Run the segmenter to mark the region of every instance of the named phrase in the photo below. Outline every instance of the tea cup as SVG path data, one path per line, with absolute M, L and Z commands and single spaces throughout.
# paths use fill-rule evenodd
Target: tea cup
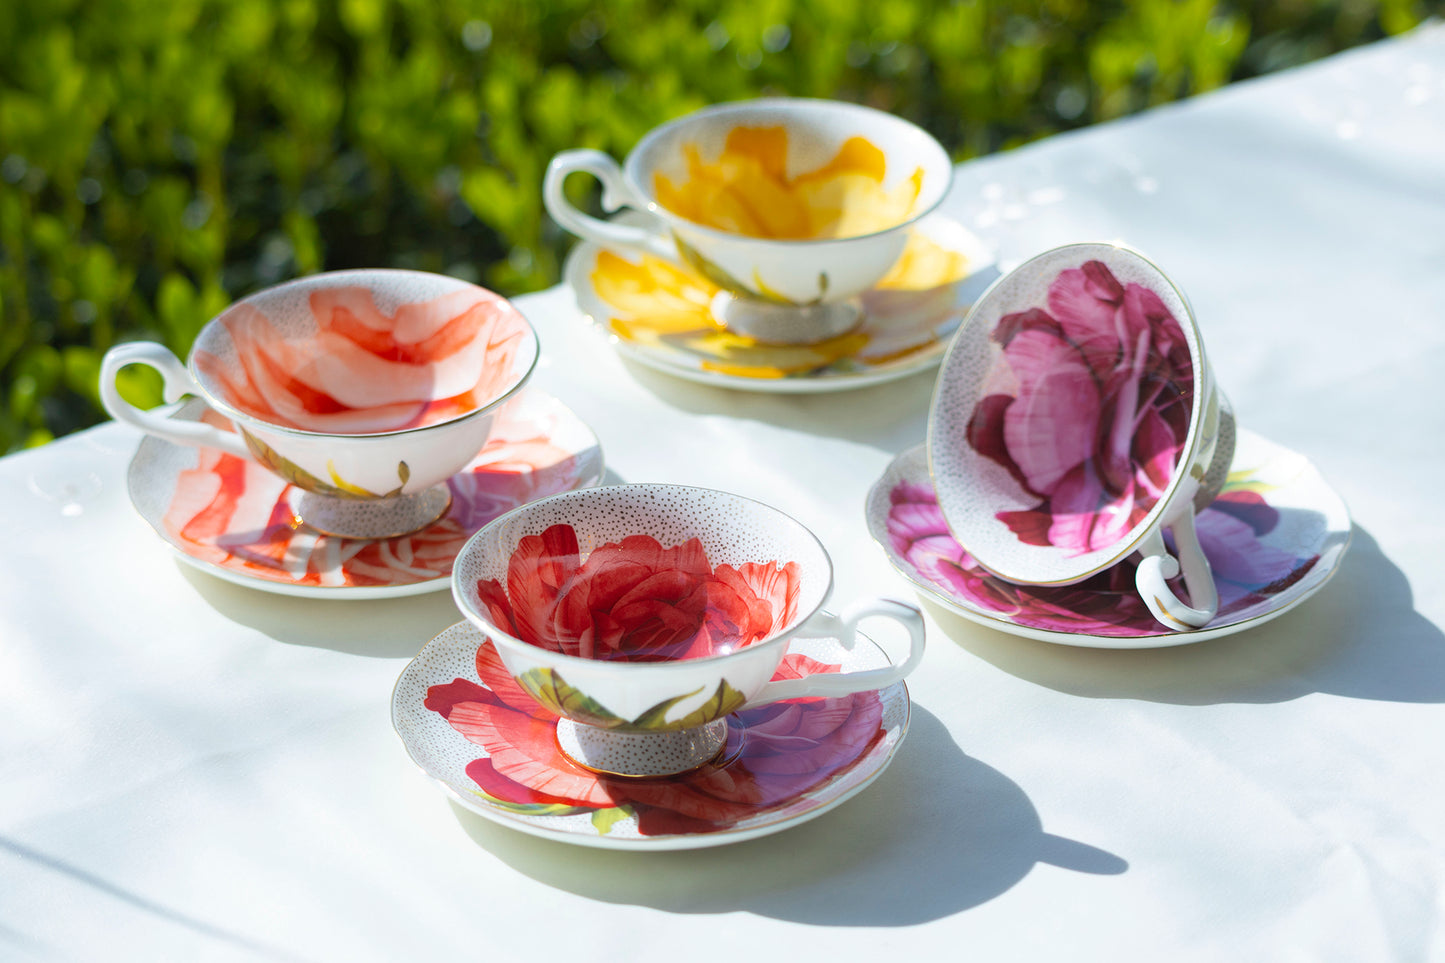
M 1159 622 L 1180 631 L 1204 626 L 1217 614 L 1218 600 L 1212 573 L 1195 531 L 1195 513 L 1217 495 L 1230 465 L 1234 438 L 1232 413 L 1216 382 L 1185 294 L 1155 265 L 1138 252 L 1114 243 L 1069 244 L 1040 254 L 998 280 L 972 308 L 944 357 L 927 425 L 929 462 L 941 510 L 952 533 L 981 566 L 1009 582 L 1039 585 L 1072 585 L 1137 553 L 1136 587 Z M 1189 599 L 1183 600 L 1169 582 L 1181 574 Z
M 820 610 L 832 588 L 832 564 L 820 541 L 802 523 L 763 503 L 720 491 L 661 484 L 630 484 L 568 492 L 522 506 L 481 529 L 464 546 L 453 567 L 453 595 L 466 618 L 491 639 L 510 676 L 537 702 L 558 716 L 558 743 L 573 760 L 594 771 L 633 776 L 667 775 L 692 769 L 714 757 L 726 741 L 727 716 L 739 710 L 791 698 L 836 696 L 888 687 L 916 668 L 924 652 L 924 625 L 917 607 L 888 599 L 859 600 L 835 615 Z M 852 649 L 860 620 L 875 616 L 901 624 L 909 639 L 907 656 L 886 667 L 843 673 L 817 672 L 779 681 L 773 680 L 792 638 L 828 637 Z
M 910 226 L 939 205 L 951 184 L 952 166 L 946 150 L 921 128 L 885 112 L 848 103 L 798 98 L 767 98 L 712 106 L 659 126 L 643 137 L 621 165 L 600 150 L 567 150 L 552 159 L 544 181 L 544 201 L 549 214 L 567 231 L 607 248 L 637 251 L 689 266 L 722 289 L 711 305 L 714 320 L 737 333 L 769 343 L 812 343 L 847 332 L 862 319 L 857 296 L 879 282 L 904 252 Z M 568 201 L 562 188 L 567 175 L 582 170 L 601 180 L 603 207 L 612 212 L 625 205 L 654 215 L 646 226 L 608 222 L 581 212 Z
M 124 343 L 108 350 L 101 365 L 100 394 L 111 416 L 175 444 L 213 448 L 255 462 L 302 490 L 294 519 L 324 533 L 359 538 L 391 537 L 426 527 L 447 511 L 451 496 L 446 481 L 468 464 L 489 437 L 495 414 L 528 380 L 538 357 L 538 340 L 529 323 L 509 302 L 487 290 L 453 278 L 410 270 L 359 270 L 318 274 L 262 290 L 238 301 L 202 327 L 184 364 L 163 345 L 149 342 Z M 122 397 L 115 382 L 121 368 L 138 362 L 161 373 L 166 401 L 197 393 L 212 410 L 203 421 L 178 421 L 136 407 Z M 225 430 L 215 416 L 228 420 L 235 431 Z

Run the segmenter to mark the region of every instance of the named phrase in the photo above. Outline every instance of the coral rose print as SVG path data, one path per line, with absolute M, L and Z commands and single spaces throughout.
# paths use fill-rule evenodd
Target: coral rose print
M 234 344 L 237 364 L 230 364 L 206 351 L 195 353 L 197 369 L 219 386 L 224 400 L 242 412 L 275 425 L 325 433 L 370 433 L 402 430 L 440 423 L 487 405 L 516 383 L 512 362 L 527 334 L 526 320 L 503 299 L 482 289 L 466 288 L 422 302 L 401 305 L 389 314 L 378 308 L 368 287 L 350 286 L 313 291 L 308 302 L 316 329 L 302 337 L 283 332 L 258 308 L 242 301 L 220 317 Z

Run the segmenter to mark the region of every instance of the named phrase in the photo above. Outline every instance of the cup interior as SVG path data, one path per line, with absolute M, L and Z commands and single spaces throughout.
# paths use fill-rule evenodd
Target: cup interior
M 1030 260 L 997 282 L 972 309 L 943 362 L 929 420 L 929 461 L 939 501 L 952 532 L 980 564 L 1006 579 L 1033 584 L 1069 584 L 1110 566 L 1129 553 L 1162 514 L 1185 475 L 1196 445 L 1206 371 L 1198 332 L 1185 297 L 1155 265 L 1133 251 L 1110 244 L 1078 244 L 1056 249 Z
M 191 352 L 190 369 L 206 395 L 220 407 L 276 428 L 326 434 L 378 434 L 417 429 L 455 420 L 489 407 L 525 382 L 537 358 L 537 340 L 528 322 L 507 300 L 487 290 L 450 277 L 410 271 L 364 270 L 319 274 L 260 291 L 232 305 L 203 329 Z
M 465 613 L 491 633 L 567 656 L 595 661 L 649 663 L 716 658 L 787 635 L 820 607 L 831 589 L 831 564 L 819 540 L 799 522 L 769 506 L 725 492 L 665 485 L 624 485 L 566 493 L 519 508 L 482 529 L 466 545 L 454 565 L 454 592 Z
M 915 125 L 883 112 L 851 104 L 818 100 L 778 98 L 728 104 L 702 110 L 657 129 L 645 138 L 627 159 L 630 177 L 655 204 L 678 218 L 731 235 L 792 241 L 856 238 L 892 229 L 924 215 L 942 199 L 952 177 L 949 157 L 937 141 Z

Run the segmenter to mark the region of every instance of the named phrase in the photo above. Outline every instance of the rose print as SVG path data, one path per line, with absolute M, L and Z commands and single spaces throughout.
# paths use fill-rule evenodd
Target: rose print
M 462 679 L 429 688 L 424 705 L 444 717 L 453 729 L 488 752 L 465 768 L 484 796 L 525 813 L 556 813 L 627 811 L 636 816 L 640 835 L 717 831 L 780 805 L 830 781 L 861 761 L 882 736 L 882 703 L 876 691 L 833 698 L 789 701 L 740 712 L 719 761 L 669 779 L 634 779 L 610 777 L 580 767 L 562 753 L 555 738 L 556 717 L 533 701 L 510 677 L 491 643 L 485 641 L 475 653 L 478 682 Z M 792 653 L 786 657 L 773 678 L 784 679 L 838 669 Z
M 574 528 L 560 523 L 539 534 L 522 538 L 510 557 L 505 585 L 496 580 L 478 580 L 477 593 L 497 626 L 525 642 L 569 655 L 602 660 L 653 661 L 711 656 L 729 652 L 775 634 L 796 612 L 799 578 L 797 562 L 712 566 L 697 538 L 667 549 L 649 536 L 635 535 L 597 548 L 583 560 Z
M 1079 268 L 1062 271 L 1050 286 L 1046 310 L 1037 307 L 1002 317 L 991 337 L 1004 348 L 998 365 L 990 375 L 990 389 L 976 406 L 967 430 L 970 446 L 1005 468 L 1024 491 L 1039 501 L 1029 509 L 1001 512 L 998 516 L 1024 543 L 1060 547 L 1082 554 L 1113 545 L 1145 517 L 1167 487 L 1188 434 L 1193 381 L 1189 346 L 1177 321 L 1154 291 L 1137 284 L 1121 284 L 1103 263 L 1091 260 Z
M 970 608 L 997 614 L 1016 624 L 1045 630 L 1117 637 L 1156 635 L 1160 627 L 1136 591 L 1134 561 L 1125 561 L 1078 584 L 1060 587 L 1018 586 L 995 577 L 979 566 L 952 536 L 930 485 L 903 481 L 892 488 L 887 525 L 889 544 L 923 583 Z M 1221 602 L 1216 620 L 1227 618 L 1292 585 L 1312 568 L 1317 558 L 1300 558 L 1261 540 L 1279 524 L 1279 514 L 1242 478 L 1233 478 L 1218 498 L 1196 517 L 1196 526 L 1202 547 L 1211 564 Z
M 368 288 L 357 286 L 317 290 L 310 295 L 309 306 L 318 330 L 304 338 L 286 337 L 256 307 L 243 302 L 234 306 L 219 318 L 235 346 L 236 360 L 231 363 L 201 349 L 194 360 L 201 373 L 219 387 L 219 396 L 239 410 L 271 424 L 325 433 L 364 433 L 402 430 L 446 421 L 493 402 L 517 381 L 512 362 L 526 335 L 526 320 L 502 298 L 479 288 L 465 288 L 425 302 L 401 305 L 390 315 L 378 309 Z

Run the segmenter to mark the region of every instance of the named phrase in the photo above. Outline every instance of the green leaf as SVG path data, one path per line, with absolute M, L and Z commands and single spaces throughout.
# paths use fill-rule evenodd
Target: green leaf
M 670 709 L 679 703 L 696 695 L 702 691 L 701 687 L 691 692 L 665 700 L 650 708 L 633 720 L 632 727 L 651 730 L 661 730 L 673 728 L 666 723 L 665 716 Z
M 281 477 L 289 483 L 308 491 L 332 497 L 355 500 L 373 499 L 381 496 L 340 479 L 333 470 L 331 482 L 323 481 L 286 458 L 242 427 L 237 426 L 237 430 L 258 462 Z
M 479 790 L 471 790 L 473 794 L 486 800 L 493 805 L 515 814 L 534 816 L 565 816 L 588 812 L 587 808 L 557 803 L 553 804 L 539 803 L 532 804 L 508 802 L 497 798 Z
M 718 687 L 713 696 L 691 713 L 661 727 L 667 730 L 676 730 L 697 727 L 735 712 L 746 703 L 746 697 L 724 679 L 719 682 Z
M 594 811 L 591 817 L 591 823 L 600 835 L 607 835 L 616 824 L 635 815 L 634 809 L 627 804 L 622 806 L 600 809 Z
M 553 669 L 546 667 L 538 667 L 528 671 L 518 678 L 519 684 L 542 705 L 557 714 L 600 728 L 614 728 L 627 725 L 626 720 L 622 719 L 588 696 L 573 688 Z
M 723 289 L 740 296 L 748 297 L 779 305 L 793 305 L 791 301 L 780 295 L 766 291 L 756 292 L 740 282 L 719 266 L 713 263 L 693 247 L 674 234 L 673 237 L 678 250 L 684 261 L 705 278 Z

